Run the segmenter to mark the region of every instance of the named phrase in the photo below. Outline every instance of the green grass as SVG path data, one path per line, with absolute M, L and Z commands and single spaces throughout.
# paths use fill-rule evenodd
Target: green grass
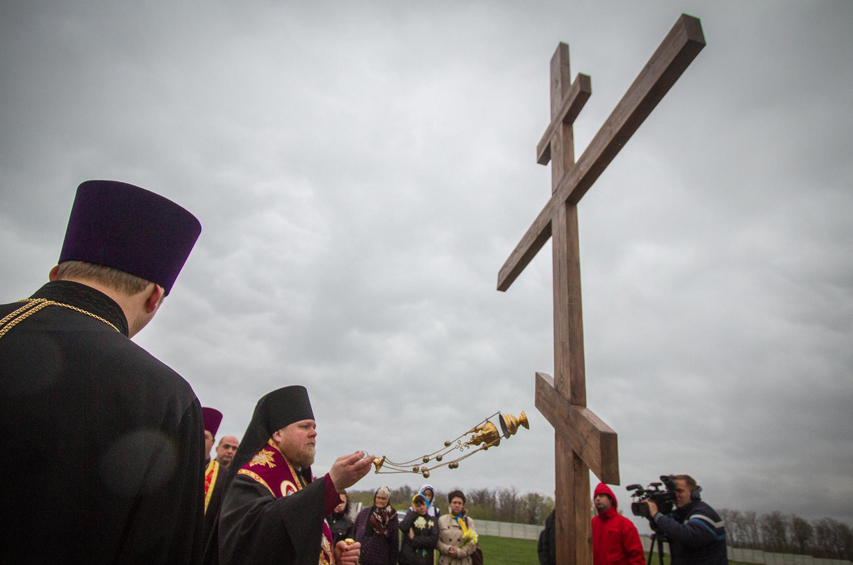
M 478 544 L 483 551 L 484 559 L 484 565 L 538 565 L 537 541 L 480 535 L 478 539 Z
M 480 535 L 478 541 L 483 552 L 485 565 L 538 565 L 537 542 L 533 540 L 514 539 Z M 656 549 L 652 565 L 659 565 L 658 554 Z M 664 565 L 670 565 L 670 558 L 669 554 L 664 554 Z M 729 561 L 729 565 L 749 565 L 744 563 Z M 648 551 L 644 558 L 648 561 Z

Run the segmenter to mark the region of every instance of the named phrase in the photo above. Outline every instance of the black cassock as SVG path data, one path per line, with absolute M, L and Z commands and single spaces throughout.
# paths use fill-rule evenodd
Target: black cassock
M 218 527 L 219 543 L 219 564 L 224 565 L 297 565 L 318 565 L 323 534 L 323 521 L 328 512 L 329 501 L 324 478 L 319 478 L 307 485 L 298 492 L 282 498 L 275 498 L 265 486 L 244 475 L 236 475 L 228 488 L 221 508 Z M 337 503 L 333 497 L 329 512 Z
M 216 461 L 208 459 L 205 463 L 205 497 L 210 499 L 206 500 L 204 514 L 204 549 L 216 542 L 214 540 L 215 525 L 226 487 L 229 470 Z M 209 473 L 211 476 L 211 483 L 209 487 L 207 484 Z M 213 474 L 212 470 L 213 465 L 217 467 L 217 471 Z
M 107 296 L 87 286 L 67 281 L 47 283 L 34 295 L 67 305 L 50 305 L 25 318 L 0 337 L 0 427 L 7 441 L 0 470 L 0 517 L 0 563 L 71 563 L 174 564 L 197 563 L 201 560 L 203 505 L 203 430 L 200 405 L 187 381 L 127 338 L 127 322 L 119 306 Z M 0 319 L 23 307 L 22 302 L 0 306 Z M 9 327 L 10 319 L 0 325 L 0 332 Z

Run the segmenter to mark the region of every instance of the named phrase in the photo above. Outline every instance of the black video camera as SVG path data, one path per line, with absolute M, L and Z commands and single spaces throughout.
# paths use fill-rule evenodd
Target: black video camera
M 633 484 L 626 487 L 626 490 L 633 491 L 631 496 L 636 498 L 631 505 L 631 510 L 633 515 L 648 518 L 650 522 L 654 519 L 650 515 L 648 505 L 643 502 L 647 500 L 655 503 L 662 514 L 669 514 L 672 510 L 674 505 L 676 485 L 674 480 L 666 475 L 660 476 L 661 482 L 653 482 L 645 489 L 639 484 Z

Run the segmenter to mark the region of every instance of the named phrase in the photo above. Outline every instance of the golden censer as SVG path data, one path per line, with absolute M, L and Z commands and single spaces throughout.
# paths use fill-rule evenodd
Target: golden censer
M 421 474 L 426 478 L 430 476 L 430 471 L 445 466 L 451 469 L 458 468 L 460 461 L 469 457 L 479 451 L 484 451 L 500 445 L 501 438 L 508 438 L 516 433 L 520 426 L 529 429 L 529 424 L 526 414 L 522 411 L 518 418 L 511 415 L 498 412 L 487 418 L 474 427 L 453 440 L 444 442 L 444 447 L 436 451 L 408 461 L 397 463 L 384 456 L 374 459 L 375 473 L 380 474 L 412 473 Z M 444 461 L 451 452 L 458 452 L 462 454 L 452 459 Z M 465 437 L 471 435 L 470 439 L 463 441 Z M 492 422 L 493 418 L 497 421 L 498 425 Z

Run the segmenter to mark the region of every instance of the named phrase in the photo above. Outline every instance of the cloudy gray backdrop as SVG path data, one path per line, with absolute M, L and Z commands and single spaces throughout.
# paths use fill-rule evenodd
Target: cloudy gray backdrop
M 226 413 L 220 434 L 241 435 L 258 397 L 279 386 L 300 383 L 310 388 L 320 435 L 316 470 L 324 471 L 338 455 L 362 449 L 402 460 L 430 450 L 497 410 L 529 413 L 532 429 L 429 480 L 439 488 L 510 487 L 553 495 L 553 430 L 533 406 L 533 373 L 553 371 L 550 243 L 505 294 L 495 291 L 496 273 L 550 195 L 550 171 L 535 163 L 535 147 L 548 123 L 548 63 L 559 41 L 570 43 L 572 72 L 592 75 L 593 95 L 575 125 L 578 156 L 682 12 L 701 17 L 708 45 L 581 202 L 580 225 L 589 406 L 619 433 L 622 484 L 651 481 L 664 472 L 694 473 L 713 506 L 853 520 L 853 352 L 853 268 L 851 139 L 853 135 L 853 3 L 847 1 L 483 2 L 45 2 L 6 0 L 0 9 L 0 248 L 3 301 L 25 297 L 43 283 L 56 260 L 76 185 L 89 178 L 118 179 L 144 186 L 179 202 L 199 217 L 205 229 L 166 306 L 136 341 L 186 377 L 203 403 Z M 360 487 L 423 483 L 419 476 L 367 476 Z

